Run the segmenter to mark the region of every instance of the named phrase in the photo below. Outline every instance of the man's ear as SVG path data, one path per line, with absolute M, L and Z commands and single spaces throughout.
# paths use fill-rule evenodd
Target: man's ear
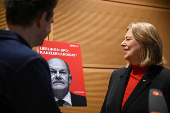
M 68 80 L 69 78 L 69 85 L 71 85 L 72 78 L 72 74 L 71 76 L 70 74 Z
M 37 22 L 39 28 L 42 28 L 44 21 L 46 21 L 46 18 L 47 12 L 44 12 L 38 20 L 38 24 Z

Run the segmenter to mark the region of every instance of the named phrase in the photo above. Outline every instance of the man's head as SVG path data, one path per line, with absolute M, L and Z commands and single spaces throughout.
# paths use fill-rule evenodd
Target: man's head
M 49 65 L 51 75 L 52 85 L 53 91 L 57 91 L 66 90 L 68 93 L 69 89 L 69 85 L 71 85 L 72 77 L 72 75 L 70 75 L 70 69 L 67 63 L 64 61 L 58 58 L 53 58 L 47 61 Z
M 6 9 L 6 19 L 9 29 L 14 32 L 18 34 L 22 37 L 29 43 L 31 47 L 33 47 L 42 45 L 44 40 L 48 35 L 51 31 L 51 23 L 53 23 L 53 10 L 56 5 L 58 1 L 59 0 L 4 0 L 4 4 Z
M 38 20 L 42 15 L 45 11 L 47 13 L 46 17 L 46 21 L 49 21 L 50 17 L 54 16 L 53 15 L 53 10 L 56 5 L 58 1 L 59 0 L 4 0 L 4 4 L 6 9 L 6 19 L 8 24 L 16 25 L 21 26 L 27 27 L 31 26 L 33 22 Z

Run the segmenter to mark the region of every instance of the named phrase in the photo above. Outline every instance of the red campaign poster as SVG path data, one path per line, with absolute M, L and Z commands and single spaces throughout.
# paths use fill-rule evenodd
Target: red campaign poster
M 77 95 L 85 96 L 86 98 L 85 86 L 84 81 L 84 77 L 82 64 L 82 60 L 81 53 L 80 44 L 74 43 L 61 42 L 55 41 L 49 41 L 45 40 L 42 46 L 38 46 L 37 48 L 37 52 L 47 61 L 53 58 L 57 58 L 61 59 L 67 63 L 69 65 L 70 69 L 70 74 L 72 75 L 72 79 L 71 83 L 70 88 L 69 90 L 73 93 Z

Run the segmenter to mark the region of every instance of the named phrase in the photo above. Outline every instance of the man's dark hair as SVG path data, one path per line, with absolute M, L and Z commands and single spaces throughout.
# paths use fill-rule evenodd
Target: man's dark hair
M 4 4 L 6 9 L 6 19 L 7 23 L 13 25 L 17 25 L 27 27 L 31 26 L 33 21 L 37 21 L 41 16 L 44 12 L 47 12 L 46 20 L 48 21 L 51 16 L 52 18 L 53 14 L 53 10 L 55 7 L 58 1 L 59 0 L 4 0 Z

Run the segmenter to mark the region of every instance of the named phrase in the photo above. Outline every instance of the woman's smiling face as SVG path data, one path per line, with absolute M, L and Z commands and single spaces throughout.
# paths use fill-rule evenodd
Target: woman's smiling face
M 123 42 L 121 44 L 122 48 L 123 46 L 125 57 L 124 55 L 124 59 L 129 61 L 132 65 L 139 65 L 140 63 L 140 59 L 141 47 L 137 40 L 135 39 L 132 32 L 132 28 L 130 28 L 127 32 L 125 36 L 125 38 Z

